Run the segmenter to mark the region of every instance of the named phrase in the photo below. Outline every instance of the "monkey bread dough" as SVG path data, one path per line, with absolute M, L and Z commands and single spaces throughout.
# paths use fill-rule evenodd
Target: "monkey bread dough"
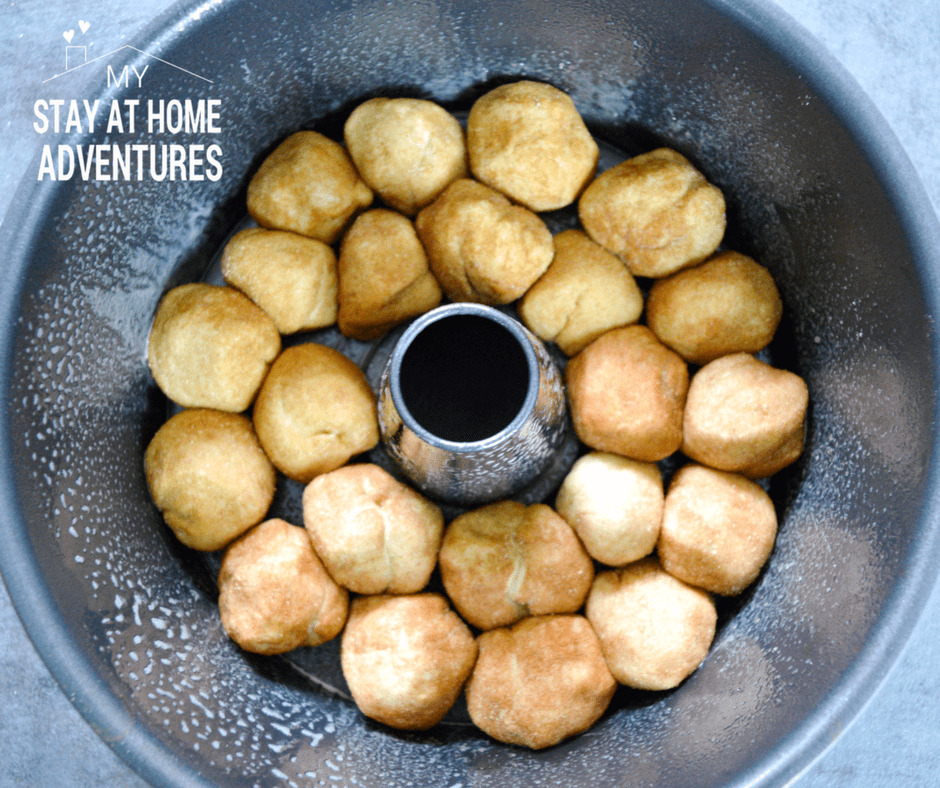
M 498 741 L 541 750 L 586 730 L 600 719 L 613 697 L 617 684 L 605 662 L 597 636 L 586 619 L 579 615 L 546 615 L 525 618 L 509 628 L 499 628 L 482 633 L 478 638 L 479 656 L 466 687 L 468 710 L 475 725 Z
M 717 615 L 714 603 L 709 594 L 674 577 L 662 568 L 653 557 L 619 568 L 598 573 L 587 601 L 586 615 L 598 636 L 609 669 L 618 682 L 634 688 L 648 690 L 666 690 L 676 687 L 698 667 L 707 654 L 715 634 Z
M 275 518 L 255 526 L 228 546 L 223 557 L 219 574 L 219 606 L 222 623 L 229 636 L 245 650 L 261 654 L 280 654 L 301 646 L 317 646 L 337 636 L 344 626 L 348 611 L 348 592 L 334 582 L 315 553 L 305 530 Z
M 467 176 L 467 154 L 463 130 L 456 118 L 440 106 L 430 101 L 411 98 L 388 98 L 378 97 L 360 104 L 349 116 L 344 127 L 344 139 L 350 155 L 365 183 L 374 190 L 387 205 L 411 217 L 432 201 L 454 180 Z
M 443 596 L 434 592 L 414 595 L 356 597 L 352 603 L 349 619 L 341 639 L 341 661 L 343 673 L 357 706 L 364 715 L 393 727 L 406 730 L 426 730 L 441 721 L 456 701 L 473 667 L 477 654 L 477 645 L 468 627 L 451 609 Z
M 281 337 L 273 320 L 247 297 L 233 288 L 199 283 L 189 283 L 173 288 L 161 300 L 152 325 L 148 343 L 148 364 L 158 386 L 172 401 L 184 407 L 202 407 L 234 412 L 244 411 L 251 404 L 272 362 L 281 349 Z
M 145 474 L 152 498 L 179 541 L 191 548 L 204 551 L 218 550 L 263 519 L 274 497 L 276 472 L 262 450 L 249 419 L 243 415 L 207 409 L 189 409 L 177 413 L 161 426 L 147 447 L 144 457 Z
M 467 143 L 471 171 L 478 180 L 498 190 L 533 211 L 539 212 L 559 209 L 572 203 L 595 173 L 599 156 L 599 149 L 570 97 L 562 91 L 548 84 L 523 80 L 494 88 L 476 100 L 472 106 L 467 120 Z

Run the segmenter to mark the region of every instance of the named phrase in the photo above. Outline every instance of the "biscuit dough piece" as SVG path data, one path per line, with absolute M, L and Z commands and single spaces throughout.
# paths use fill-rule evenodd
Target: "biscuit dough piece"
M 593 563 L 570 525 L 547 505 L 537 504 L 529 506 L 513 501 L 500 501 L 460 515 L 446 527 L 439 557 L 441 576 L 446 591 L 458 612 L 471 624 L 482 630 L 511 624 L 525 616 L 553 613 L 572 613 L 581 608 L 593 578 Z
M 305 530 L 276 518 L 259 524 L 240 537 L 225 550 L 219 573 L 219 607 L 222 624 L 231 639 L 247 651 L 262 654 L 280 654 L 302 646 L 317 646 L 337 636 L 344 626 L 348 612 L 348 592 L 334 582 L 315 553 Z
M 354 214 L 372 202 L 373 193 L 361 179 L 344 146 L 315 131 L 299 131 L 291 135 L 276 147 L 262 163 L 249 183 L 247 194 L 247 208 L 251 217 L 262 227 L 292 231 L 331 244 L 337 241 Z
M 475 725 L 498 741 L 541 750 L 588 729 L 603 715 L 613 697 L 617 684 L 605 662 L 597 636 L 586 619 L 579 615 L 547 615 L 526 618 L 509 628 L 501 628 L 482 633 L 478 638 L 479 657 L 466 687 L 468 710 Z
M 467 141 L 471 171 L 478 180 L 500 191 L 515 201 L 536 212 L 555 210 L 572 204 L 595 173 L 599 156 L 599 149 L 569 96 L 551 85 L 530 81 L 520 81 L 496 87 L 475 101 L 468 116 Z
M 223 250 L 221 269 L 225 281 L 245 294 L 272 318 L 281 334 L 288 334 L 325 327 L 335 323 L 337 312 L 337 283 L 336 257 L 332 249 L 322 242 L 295 233 L 261 228 L 248 228 L 232 237 Z
M 770 476 L 798 459 L 802 452 L 808 403 L 808 389 L 802 378 L 791 372 L 773 367 L 746 353 L 737 353 L 714 360 L 700 369 L 690 383 L 684 419 L 684 436 L 682 450 L 690 459 L 723 470 L 740 472 L 751 478 Z
M 599 336 L 612 328 L 635 323 L 643 311 L 643 297 L 631 273 L 621 260 L 590 239 L 582 230 L 565 230 L 554 237 L 555 255 L 548 269 L 523 297 L 518 312 L 529 329 L 543 340 L 555 342 L 567 356 L 574 355 Z
M 690 463 L 679 470 L 673 478 L 666 496 L 663 520 L 658 546 L 660 560 L 668 572 L 690 584 L 721 595 L 737 595 L 752 583 L 769 557 L 774 544 L 777 528 L 776 513 L 770 497 L 757 483 L 743 476 Z
M 477 645 L 468 627 L 450 608 L 445 598 L 436 592 L 413 595 L 356 597 L 352 604 L 349 619 L 341 639 L 341 662 L 343 673 L 357 706 L 364 715 L 393 727 L 406 730 L 425 730 L 440 722 L 456 701 L 473 667 L 477 654 Z
M 554 250 L 551 233 L 539 217 L 525 208 L 513 204 L 499 192 L 469 179 L 459 179 L 450 184 L 440 197 L 420 212 L 416 219 L 416 229 L 427 253 L 431 269 L 447 296 L 456 302 L 476 302 L 493 305 L 510 303 L 520 297 L 544 272 L 552 261 Z
M 360 215 L 344 235 L 339 256 L 339 328 L 344 335 L 361 340 L 374 339 L 396 325 L 436 307 L 441 302 L 442 290 L 429 269 L 426 255 L 411 221 L 401 214 L 385 209 L 373 209 Z
M 726 225 L 725 202 L 720 190 L 707 182 L 703 175 L 682 155 L 670 149 L 661 148 L 625 161 L 599 175 L 584 191 L 579 201 L 579 215 L 583 227 L 594 240 L 623 259 L 635 276 L 661 277 L 702 261 L 715 251 L 722 239 Z
M 338 468 L 354 456 L 369 450 L 377 444 L 379 438 L 375 397 L 362 371 L 343 354 L 329 347 L 314 343 L 306 343 L 286 348 L 274 363 L 257 397 L 253 412 L 254 425 L 262 446 L 278 470 L 296 481 L 307 483 L 315 476 Z
M 616 570 L 603 571 L 597 575 L 587 601 L 586 614 L 599 639 L 609 669 L 618 682 L 631 687 L 646 690 L 667 690 L 675 687 L 696 670 L 707 654 L 714 637 L 717 619 L 716 609 L 710 594 L 685 583 L 669 574 L 652 558 L 647 558 Z
M 376 192 L 387 205 L 411 217 L 435 199 L 451 181 L 467 176 L 467 155 L 464 132 L 456 118 L 434 102 L 412 98 L 380 98 L 369 99 L 352 111 L 344 126 L 344 136 L 347 148 L 364 182 Z
M 577 460 L 562 483 L 556 498 L 556 510 L 574 529 L 592 558 L 610 566 L 620 566 L 637 560 L 651 553 L 658 539 L 663 510 L 664 494 L 661 472 L 656 464 L 638 461 L 605 452 L 590 452 Z
M 204 551 L 218 550 L 263 519 L 274 497 L 276 473 L 261 447 L 247 416 L 208 409 L 190 409 L 179 412 L 162 425 L 149 444 L 144 454 L 144 469 L 149 489 L 155 503 L 179 541 L 191 548 Z
M 306 488 L 303 495 L 304 523 L 314 546 L 332 576 L 344 587 L 361 594 L 405 594 L 418 592 L 426 586 L 436 563 L 443 531 L 443 515 L 438 507 L 376 465 L 355 463 L 316 477 Z
M 719 253 L 697 266 L 680 271 L 653 283 L 647 301 L 647 323 L 660 340 L 691 363 L 702 365 L 721 356 L 737 352 L 758 353 L 770 343 L 782 318 L 782 301 L 772 276 L 766 269 L 751 258 L 739 253 L 729 251 Z
M 190 283 L 171 289 L 160 302 L 152 325 L 148 343 L 148 364 L 158 386 L 172 401 L 184 407 L 202 407 L 240 413 L 251 404 L 272 362 L 282 348 L 280 335 L 272 319 L 246 296 L 234 289 L 199 283 Z
M 682 441 L 683 408 L 688 387 L 688 371 L 686 363 L 674 352 L 661 344 L 646 326 L 636 325 L 614 329 L 601 336 L 568 362 L 565 374 L 573 424 L 578 437 L 592 448 L 647 462 L 657 462 L 679 449 Z

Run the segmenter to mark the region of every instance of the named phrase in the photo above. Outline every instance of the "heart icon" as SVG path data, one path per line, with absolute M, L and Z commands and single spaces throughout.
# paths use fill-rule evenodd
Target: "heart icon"
M 70 30 L 63 32 L 63 36 L 68 43 L 71 43 L 72 39 L 74 35 L 74 30 Z
M 79 26 L 81 30 L 82 34 L 86 33 L 90 26 L 90 24 L 84 20 L 80 20 L 79 22 Z

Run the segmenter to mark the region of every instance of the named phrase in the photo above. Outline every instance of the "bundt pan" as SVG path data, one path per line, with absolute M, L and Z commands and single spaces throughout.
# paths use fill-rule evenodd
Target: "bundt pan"
M 144 778 L 160 786 L 535 787 L 781 786 L 793 778 L 849 723 L 897 657 L 932 584 L 939 554 L 936 435 L 939 232 L 925 195 L 895 139 L 857 86 L 786 17 L 758 0 L 496 0 L 483 4 L 443 0 L 403 4 L 358 0 L 264 3 L 185 3 L 113 61 L 148 69 L 146 80 L 101 86 L 101 99 L 219 99 L 219 133 L 116 132 L 107 142 L 220 145 L 222 170 L 219 180 L 31 180 L 22 185 L 2 234 L 2 441 L 0 568 L 29 634 L 68 696 L 104 739 Z M 204 277 L 225 239 L 243 219 L 245 184 L 265 154 L 294 129 L 315 128 L 335 136 L 350 108 L 371 95 L 427 96 L 459 112 L 487 87 L 519 77 L 547 81 L 570 93 L 598 139 L 629 154 L 667 144 L 685 154 L 725 193 L 729 207 L 728 246 L 755 256 L 775 274 L 787 312 L 773 348 L 774 361 L 803 375 L 812 395 L 805 455 L 770 486 L 781 522 L 776 548 L 764 573 L 741 598 L 723 604 L 715 645 L 700 669 L 675 691 L 645 694 L 620 688 L 609 711 L 590 732 L 538 753 L 496 743 L 468 724 L 459 711 L 427 734 L 400 733 L 366 720 L 343 694 L 333 649 L 315 657 L 260 658 L 241 652 L 218 623 L 214 579 L 204 560 L 175 543 L 147 494 L 141 454 L 169 408 L 149 374 L 144 356 L 149 324 L 162 293 L 175 284 Z M 103 123 L 92 134 L 63 141 L 72 145 L 105 142 Z

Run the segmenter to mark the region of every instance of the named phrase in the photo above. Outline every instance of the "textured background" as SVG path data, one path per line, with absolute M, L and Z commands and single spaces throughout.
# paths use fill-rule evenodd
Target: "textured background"
M 936 210 L 940 211 L 940 0 L 777 0 L 777 4 L 810 31 L 850 72 L 881 111 L 917 169 Z M 940 625 L 940 587 L 935 589 L 918 626 L 895 667 L 859 717 L 796 782 L 794 788 L 917 788 L 936 785 L 940 768 Z M 145 783 L 124 766 L 72 707 L 32 647 L 0 583 L 0 788 L 47 786 L 69 788 L 145 788 Z M 37 96 L 37 84 L 62 57 L 62 31 L 77 29 L 80 17 L 93 25 L 95 52 L 105 53 L 123 45 L 172 4 L 166 0 L 137 0 L 132 4 L 109 0 L 85 8 L 64 0 L 5 0 L 0 9 L 0 214 L 4 216 L 40 142 L 32 130 L 32 103 Z

